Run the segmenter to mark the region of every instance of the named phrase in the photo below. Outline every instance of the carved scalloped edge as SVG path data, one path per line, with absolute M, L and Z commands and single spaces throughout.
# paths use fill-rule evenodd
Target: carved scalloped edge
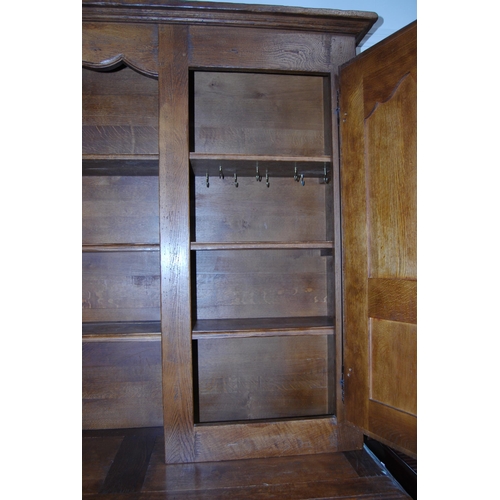
M 365 118 L 365 121 L 369 119 L 375 112 L 377 108 L 381 105 L 386 103 L 392 99 L 392 98 L 397 92 L 400 87 L 406 79 L 408 77 L 411 75 L 411 72 L 406 72 L 408 73 L 405 73 L 394 87 L 390 94 L 385 100 L 381 101 L 377 101 L 372 109 Z
M 158 72 L 153 71 L 150 69 L 138 66 L 138 65 L 132 62 L 123 54 L 119 54 L 115 56 L 104 60 L 99 62 L 82 61 L 82 67 L 87 69 L 102 70 L 111 70 L 117 68 L 122 65 L 125 65 L 138 72 L 142 74 L 147 76 L 158 77 Z

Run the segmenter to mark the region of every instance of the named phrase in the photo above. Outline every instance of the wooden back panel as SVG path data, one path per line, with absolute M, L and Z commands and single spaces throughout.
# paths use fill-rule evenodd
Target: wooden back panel
M 193 74 L 194 84 L 194 138 L 193 151 L 200 153 L 298 155 L 310 156 L 330 154 L 331 150 L 329 115 L 325 110 L 329 109 L 328 92 L 323 92 L 328 79 L 317 76 L 215 72 L 202 72 L 198 71 Z
M 83 204 L 82 211 L 83 245 L 124 244 L 159 244 L 158 187 L 158 178 L 154 176 L 83 176 L 82 200 Z
M 155 341 L 132 342 L 128 341 L 100 342 L 83 342 L 82 379 L 82 391 L 83 429 L 95 429 L 141 427 L 162 426 L 161 356 L 160 339 Z
M 217 251 L 196 252 L 195 266 L 196 272 L 196 285 L 193 314 L 197 319 L 238 318 L 254 318 L 328 316 L 328 273 L 332 265 L 332 257 L 321 256 L 321 250 L 240 250 L 235 252 Z
M 329 397 L 329 359 L 328 340 L 326 336 L 299 337 L 245 338 L 198 340 L 198 355 L 197 359 L 199 406 L 199 422 L 227 421 L 324 415 L 329 413 L 328 403 Z
M 83 154 L 122 154 L 158 154 L 158 80 L 141 75 L 130 68 L 126 67 L 120 70 L 105 72 L 82 69 L 82 82 L 83 100 L 82 104 L 83 132 Z
M 207 189 L 205 176 L 193 178 L 192 193 L 194 199 L 191 228 L 193 242 L 265 242 L 332 241 L 331 227 L 327 223 L 326 209 L 330 206 L 332 194 L 331 184 L 324 184 L 319 179 L 306 177 L 304 186 L 293 180 L 293 167 L 288 178 L 269 177 L 269 188 L 265 182 L 265 170 L 258 171 L 263 178 L 259 183 L 254 177 L 238 178 L 238 188 L 234 184 L 234 178 L 226 176 L 223 180 L 216 177 L 209 178 L 209 185 Z

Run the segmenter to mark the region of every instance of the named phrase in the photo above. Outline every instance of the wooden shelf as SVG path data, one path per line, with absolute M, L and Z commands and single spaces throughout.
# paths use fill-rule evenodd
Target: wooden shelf
M 192 337 L 194 340 L 218 338 L 243 337 L 264 337 L 287 336 L 330 335 L 334 334 L 333 319 L 326 317 L 288 317 L 284 318 L 260 318 L 228 319 L 196 320 L 192 330 Z
M 90 175 L 99 176 L 158 176 L 159 168 L 159 154 L 145 154 L 143 155 L 83 155 L 82 160 L 82 174 L 88 176 Z
M 155 252 L 159 251 L 159 244 L 100 244 L 98 245 L 82 245 L 82 252 L 146 252 Z
M 192 170 L 195 176 L 204 176 L 208 173 L 210 177 L 218 177 L 220 166 L 225 177 L 232 177 L 235 173 L 240 177 L 254 177 L 256 173 L 256 167 L 259 166 L 259 174 L 264 178 L 267 170 L 270 177 L 289 177 L 293 179 L 296 166 L 298 175 L 304 174 L 304 178 L 324 178 L 324 168 L 327 168 L 327 176 L 331 177 L 331 156 L 280 156 L 258 155 L 214 154 L 192 152 L 189 156 Z
M 199 251 L 210 250 L 270 250 L 275 249 L 279 250 L 286 249 L 314 249 L 331 251 L 333 247 L 333 241 L 311 241 L 309 242 L 191 242 L 191 250 Z
M 161 339 L 161 323 L 158 321 L 139 321 L 135 322 L 104 322 L 82 323 L 82 337 L 84 342 L 119 341 L 134 341 L 138 340 L 142 341 L 149 340 L 157 341 Z

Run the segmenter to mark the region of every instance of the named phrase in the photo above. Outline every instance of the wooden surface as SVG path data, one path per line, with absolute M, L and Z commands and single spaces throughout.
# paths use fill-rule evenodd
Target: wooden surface
M 82 32 L 82 59 L 84 67 L 96 69 L 109 69 L 124 64 L 146 75 L 153 76 L 158 76 L 158 30 L 156 25 L 136 25 L 116 23 L 110 24 L 84 22 Z
M 324 124 L 325 118 L 324 114 L 323 77 L 270 74 L 207 72 L 194 72 L 194 142 L 192 146 L 194 153 L 205 153 L 306 156 L 327 155 L 331 151 L 330 138 L 325 136 Z
M 140 74 L 127 67 L 121 70 L 112 72 L 102 72 L 82 69 L 82 86 L 83 154 L 126 154 L 130 155 L 145 154 L 158 154 L 158 81 Z
M 114 498 L 121 500 L 137 500 L 173 498 L 178 499 L 204 499 L 208 500 L 231 499 L 241 500 L 274 498 L 296 500 L 323 499 L 356 499 L 375 500 L 406 499 L 410 498 L 388 473 L 384 466 L 365 449 L 343 453 L 332 453 L 293 457 L 284 457 L 189 464 L 165 465 L 163 440 L 158 428 L 138 430 L 88 431 L 83 433 L 82 490 L 83 498 L 89 500 L 102 500 Z
M 416 453 L 417 374 L 416 295 L 416 65 L 416 22 L 342 67 L 340 111 L 341 124 L 344 267 L 345 293 L 344 302 L 345 374 L 345 394 L 347 418 L 371 436 L 414 457 Z
M 160 122 L 160 213 L 162 344 L 165 451 L 167 463 L 190 461 L 194 459 L 193 394 L 191 339 L 191 316 L 189 184 L 189 79 L 187 53 L 187 26 L 164 25 L 160 27 L 159 39 L 160 51 L 162 55 L 159 73 Z
M 96 429 L 157 426 L 162 424 L 161 360 L 160 337 L 153 341 L 83 342 L 82 383 L 83 429 Z
M 104 1 L 82 0 L 83 8 L 82 17 L 84 21 L 134 21 L 140 23 L 155 23 L 159 22 L 203 24 L 218 26 L 226 24 L 243 27 L 249 26 L 263 28 L 306 30 L 351 35 L 358 44 L 376 21 L 378 17 L 374 12 L 345 11 L 329 9 L 309 9 L 305 8 L 228 3 L 168 1 L 164 0 L 148 0 L 140 2 L 127 0 L 108 0 Z M 105 8 L 111 3 L 115 5 L 113 9 Z
M 249 420 L 328 414 L 328 379 L 329 354 L 326 336 L 296 336 L 263 338 L 202 339 L 197 342 L 199 413 L 199 422 L 207 422 Z

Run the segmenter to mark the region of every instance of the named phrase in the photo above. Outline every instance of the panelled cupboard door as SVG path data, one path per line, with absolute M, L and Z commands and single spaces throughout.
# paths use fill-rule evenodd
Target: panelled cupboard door
M 417 398 L 416 368 L 417 346 L 416 321 L 416 98 L 416 40 L 417 26 L 415 22 L 341 67 L 340 80 L 341 178 L 343 234 L 344 310 L 344 382 L 347 420 L 363 429 L 364 433 L 416 458 Z

